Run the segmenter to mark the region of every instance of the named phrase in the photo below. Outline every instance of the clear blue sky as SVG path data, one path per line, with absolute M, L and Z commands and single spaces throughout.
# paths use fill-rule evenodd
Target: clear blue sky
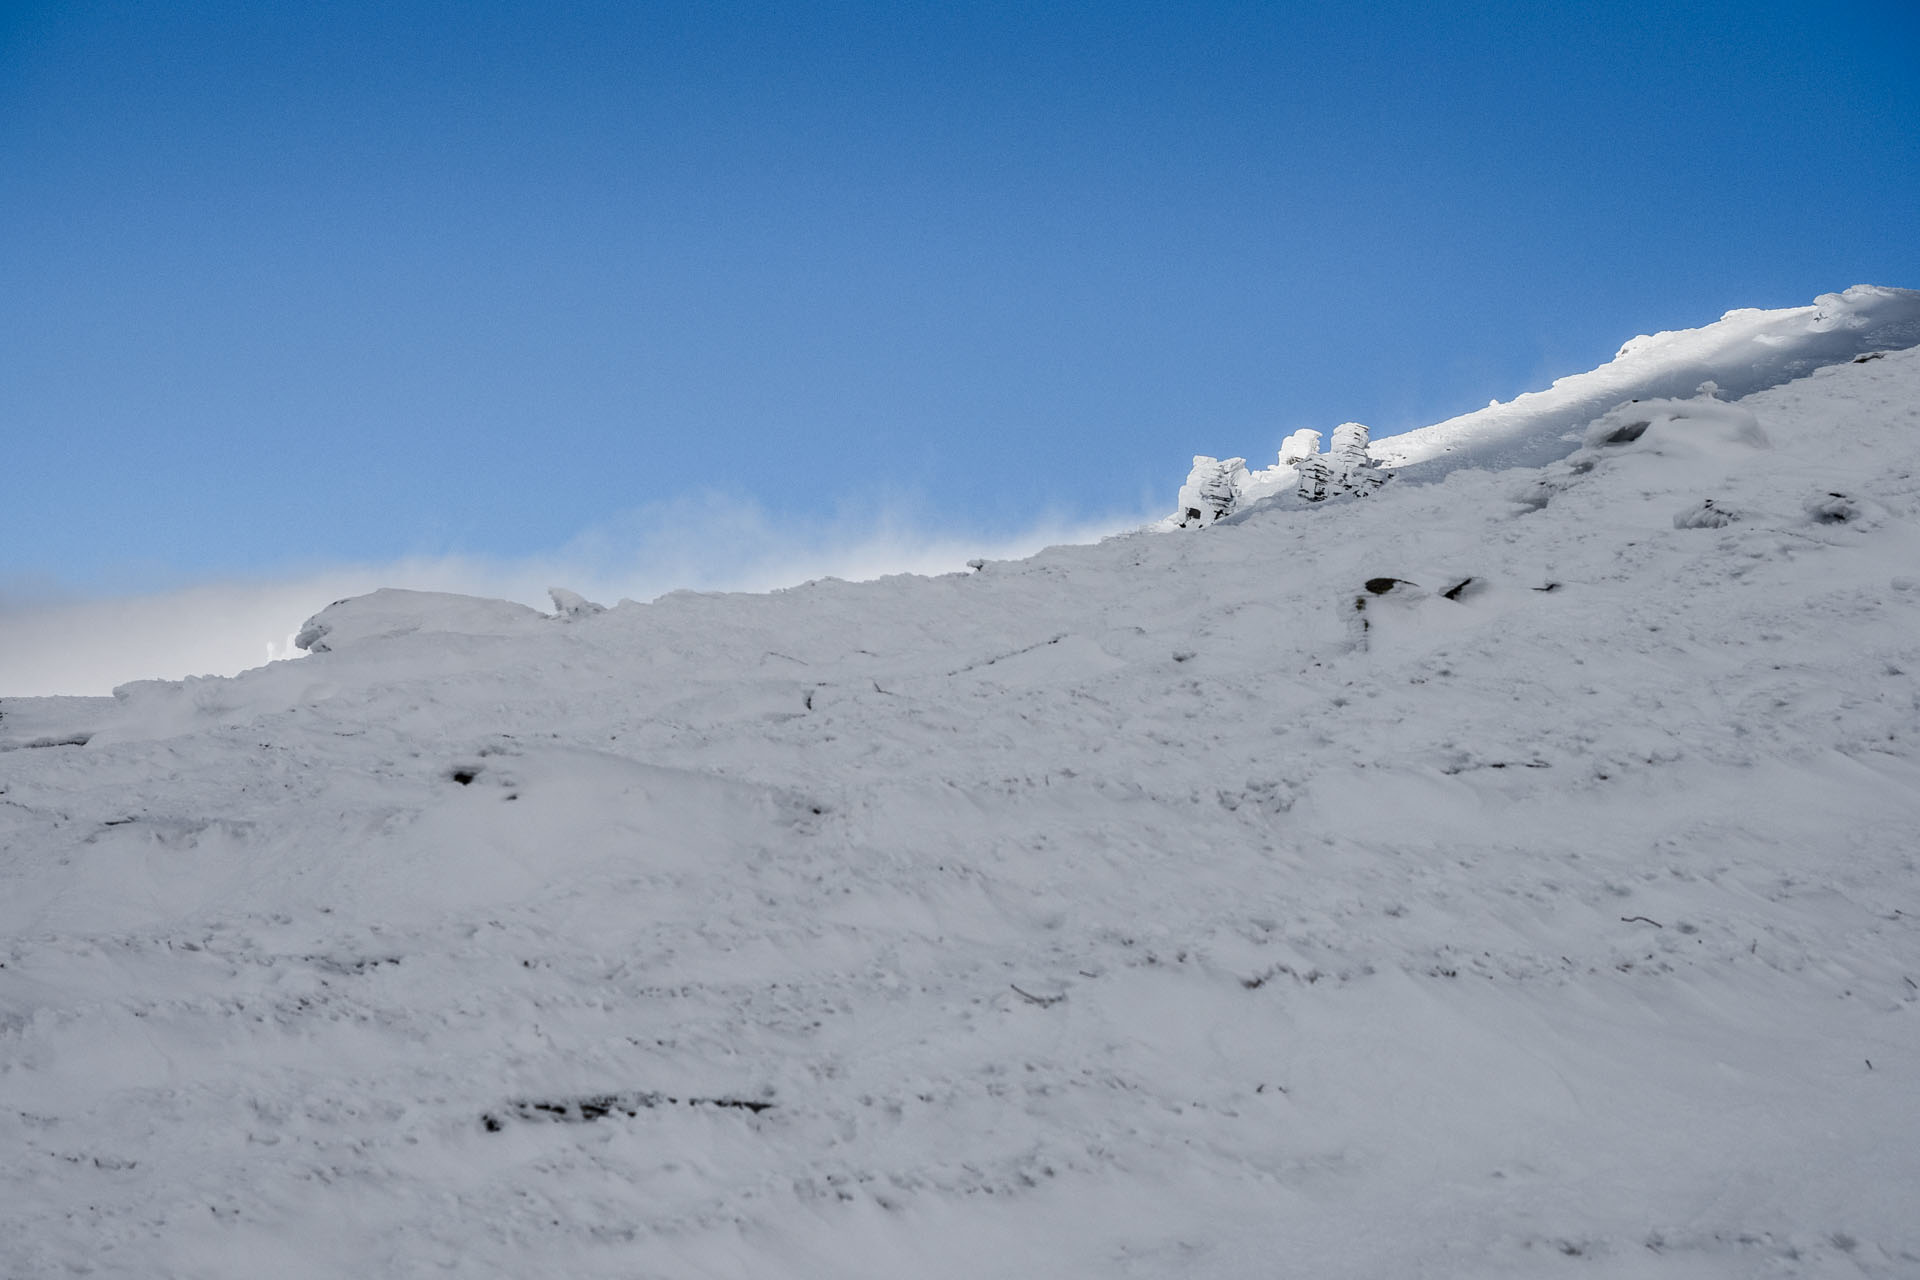
M 1600 363 L 1632 333 L 1705 323 L 1730 306 L 1788 306 L 1858 281 L 1920 287 L 1920 17 L 1911 1 L 1556 4 L 982 4 L 19 3 L 0 6 L 0 593 L 37 584 L 111 592 L 409 554 L 534 552 L 658 502 L 710 490 L 752 496 L 778 523 L 891 502 L 939 528 L 1011 530 L 1042 507 L 1079 517 L 1169 502 L 1194 451 L 1268 455 L 1291 429 L 1360 418 L 1382 433 L 1423 424 Z

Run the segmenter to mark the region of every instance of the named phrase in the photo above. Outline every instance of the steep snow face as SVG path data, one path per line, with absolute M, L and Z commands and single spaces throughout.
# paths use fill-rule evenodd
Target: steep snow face
M 941 578 L 819 583 L 766 596 L 686 595 L 556 619 L 459 599 L 376 596 L 323 611 L 328 651 L 230 679 L 127 686 L 115 700 L 0 700 L 0 1274 L 170 1276 L 1545 1276 L 1913 1275 L 1920 1271 L 1920 848 L 1920 352 L 1902 351 L 1731 401 L 1692 388 L 1587 422 L 1551 465 L 1388 484 L 1365 502 L 1248 512 L 1195 537 L 1133 536 Z

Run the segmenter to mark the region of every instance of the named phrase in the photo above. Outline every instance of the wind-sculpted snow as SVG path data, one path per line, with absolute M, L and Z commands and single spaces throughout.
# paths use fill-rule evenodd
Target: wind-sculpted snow
M 557 618 L 470 600 L 384 594 L 321 611 L 329 650 L 229 679 L 129 686 L 114 700 L 1 700 L 0 1031 L 0 1274 L 163 1276 L 1900 1276 L 1920 1274 L 1920 846 L 1920 352 L 1904 351 L 1733 400 L 1681 391 L 1579 433 L 1551 465 L 1384 486 L 1365 501 L 1246 512 L 1197 536 L 1132 536 L 942 578 L 820 583 L 763 596 L 689 594 Z

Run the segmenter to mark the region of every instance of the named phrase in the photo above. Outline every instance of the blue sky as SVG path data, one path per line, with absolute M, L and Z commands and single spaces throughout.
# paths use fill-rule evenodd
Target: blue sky
M 0 510 L 0 605 L 438 557 L 527 557 L 583 545 L 614 559 L 743 505 L 772 542 L 877 518 L 964 536 L 1007 537 L 1039 518 L 1090 522 L 1168 505 L 1195 451 L 1268 457 L 1290 430 L 1358 418 L 1382 434 L 1421 425 L 1596 365 L 1633 333 L 1705 323 L 1730 306 L 1788 306 L 1858 281 L 1920 287 L 1920 22 L 1911 3 L 1333 4 L 371 4 L 21 4 L 0 7 L 0 430 L 9 482 Z

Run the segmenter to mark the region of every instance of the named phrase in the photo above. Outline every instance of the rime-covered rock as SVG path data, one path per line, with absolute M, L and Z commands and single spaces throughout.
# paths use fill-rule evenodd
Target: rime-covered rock
M 1324 456 L 1316 454 L 1302 459 L 1297 465 L 1298 480 L 1296 492 L 1301 499 L 1311 502 L 1318 502 L 1326 499 L 1335 480 L 1335 471 Z
M 1347 422 L 1335 428 L 1328 458 L 1335 473 L 1334 484 L 1340 491 L 1363 497 L 1385 482 L 1386 474 L 1369 455 L 1369 430 L 1363 423 Z
M 1369 430 L 1365 425 L 1355 422 L 1345 422 L 1334 428 L 1329 456 L 1336 468 L 1347 471 L 1362 469 L 1371 465 L 1368 454 Z
M 1195 466 L 1181 492 L 1176 523 L 1181 527 L 1204 527 L 1249 504 L 1286 495 L 1314 504 L 1333 496 L 1362 496 L 1385 482 L 1386 474 L 1368 455 L 1369 431 L 1363 424 L 1347 422 L 1334 429 L 1332 450 L 1321 453 L 1321 432 L 1304 428 L 1291 433 L 1284 441 L 1273 466 L 1250 473 L 1241 459 L 1218 460 L 1205 455 L 1195 458 Z
M 1321 437 L 1319 432 L 1309 429 L 1300 429 L 1292 433 L 1283 443 L 1278 455 L 1278 465 L 1287 467 L 1296 466 L 1302 460 L 1319 454 Z
M 1196 455 L 1187 481 L 1181 488 L 1179 498 L 1180 527 L 1204 527 L 1231 513 L 1239 502 L 1238 481 L 1246 475 L 1245 458 L 1219 459 L 1205 455 Z

